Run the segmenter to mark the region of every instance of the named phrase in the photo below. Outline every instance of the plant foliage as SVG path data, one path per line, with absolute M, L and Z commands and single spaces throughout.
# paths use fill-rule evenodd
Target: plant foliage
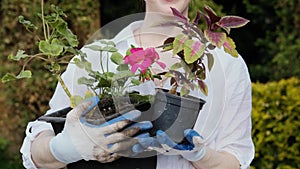
M 270 82 L 265 84 L 257 83 L 253 83 L 253 129 L 252 133 L 256 149 L 255 158 L 252 164 L 252 168 L 259 169 L 296 169 L 300 168 L 300 121 L 299 117 L 300 107 L 300 80 L 296 78 L 291 78 L 286 80 L 281 80 L 277 82 Z

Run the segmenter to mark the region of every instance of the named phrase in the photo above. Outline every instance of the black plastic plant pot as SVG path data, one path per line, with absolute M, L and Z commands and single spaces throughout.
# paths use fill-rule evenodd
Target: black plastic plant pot
M 91 124 L 94 125 L 100 125 L 104 123 L 105 122 L 117 117 L 134 109 L 141 110 L 139 111 L 144 111 L 148 110 L 151 106 L 149 102 L 141 102 L 137 104 L 135 104 L 136 101 L 132 99 L 134 98 L 125 97 L 121 97 L 119 98 L 108 98 L 100 100 L 100 101 L 97 108 L 93 109 L 83 117 L 86 122 Z M 71 107 L 67 107 L 52 113 L 39 117 L 38 120 L 43 121 L 49 122 L 52 126 L 55 133 L 56 134 L 60 133 L 63 130 L 67 114 L 68 113 L 73 109 Z
M 38 120 L 43 121 L 45 121 L 51 123 L 53 129 L 56 135 L 57 134 L 59 133 L 63 130 L 66 118 L 67 113 L 73 109 L 71 107 L 67 107 L 65 108 L 52 113 L 39 117 Z
M 169 137 L 177 143 L 185 142 L 184 135 L 184 130 L 193 128 L 197 119 L 199 113 L 205 103 L 205 101 L 199 98 L 194 97 L 190 96 L 186 97 L 182 97 L 174 94 L 171 94 L 164 90 L 157 90 L 155 100 L 149 111 L 153 112 L 152 120 L 153 127 L 150 133 L 154 136 L 157 130 L 161 130 L 167 133 Z

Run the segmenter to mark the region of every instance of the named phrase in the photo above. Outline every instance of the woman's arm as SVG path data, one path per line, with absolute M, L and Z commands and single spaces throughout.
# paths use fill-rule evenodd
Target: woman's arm
M 62 168 L 67 165 L 63 163 L 58 161 L 55 159 L 50 151 L 49 144 L 50 140 L 55 136 L 54 132 L 50 130 L 46 130 L 37 135 L 35 139 L 32 141 L 31 146 L 31 151 L 32 159 L 36 166 L 36 167 L 41 168 L 54 169 L 61 168 Z
M 206 154 L 202 159 L 198 161 L 192 162 L 193 166 L 197 169 L 221 169 L 219 168 L 226 169 L 239 169 L 240 167 L 239 161 L 231 154 L 224 151 L 219 152 L 206 147 Z
M 224 56 L 223 51 L 217 50 L 221 53 L 216 53 L 216 56 L 222 57 L 223 70 L 226 74 L 225 91 L 226 96 L 225 99 L 225 106 L 223 110 L 223 115 L 217 130 L 216 128 L 217 135 L 213 142 L 210 146 L 211 148 L 206 147 L 207 151 L 205 156 L 200 160 L 192 163 L 195 168 L 204 169 L 213 169 L 217 168 L 226 169 L 237 169 L 241 168 L 244 169 L 248 168 L 254 156 L 254 148 L 251 136 L 251 129 L 252 125 L 251 120 L 251 109 L 252 105 L 251 92 L 251 82 L 246 64 L 241 57 L 237 58 L 233 58 L 230 56 Z M 214 96 L 217 97 L 218 93 Z

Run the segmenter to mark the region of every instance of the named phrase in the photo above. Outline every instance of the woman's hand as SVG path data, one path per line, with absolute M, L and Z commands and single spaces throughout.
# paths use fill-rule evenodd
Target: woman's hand
M 121 116 L 111 120 L 99 126 L 95 127 L 88 126 L 80 122 L 80 116 L 85 113 L 93 109 L 98 103 L 97 98 L 92 98 L 74 108 L 67 116 L 65 126 L 63 131 L 50 140 L 50 150 L 54 157 L 59 161 L 68 164 L 83 159 L 87 161 L 90 160 L 96 160 L 103 163 L 114 161 L 120 157 L 120 155 L 125 156 L 130 156 L 131 154 L 129 151 L 133 145 L 137 143 L 136 139 L 131 137 L 142 131 L 151 128 L 152 124 L 149 122 L 134 123 L 131 127 L 127 127 L 142 114 L 140 111 L 136 110 L 131 111 Z
M 134 146 L 133 149 L 134 152 L 140 152 L 145 150 L 146 149 L 151 150 L 155 150 L 159 153 L 166 155 L 181 155 L 181 156 L 189 161 L 197 161 L 203 158 L 206 153 L 206 148 L 204 145 L 204 141 L 201 135 L 194 130 L 190 129 L 186 129 L 184 133 L 185 137 L 188 141 L 189 142 L 188 144 L 184 144 L 176 143 L 164 132 L 160 130 L 158 130 L 156 134 L 156 138 L 152 137 L 140 138 L 138 140 L 139 143 Z

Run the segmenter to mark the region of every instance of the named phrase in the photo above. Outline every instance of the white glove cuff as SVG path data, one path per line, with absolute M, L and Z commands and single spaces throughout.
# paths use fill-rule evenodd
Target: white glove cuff
M 66 164 L 67 164 L 78 161 L 82 159 L 81 155 L 77 152 L 75 147 L 72 142 L 67 132 L 63 133 L 59 133 L 58 135 L 51 139 L 49 144 L 50 146 L 50 150 L 52 154 L 57 160 Z
M 205 146 L 199 151 L 198 151 L 191 153 L 187 153 L 181 154 L 183 158 L 184 158 L 189 161 L 193 162 L 201 160 L 205 155 L 206 153 L 206 148 Z

